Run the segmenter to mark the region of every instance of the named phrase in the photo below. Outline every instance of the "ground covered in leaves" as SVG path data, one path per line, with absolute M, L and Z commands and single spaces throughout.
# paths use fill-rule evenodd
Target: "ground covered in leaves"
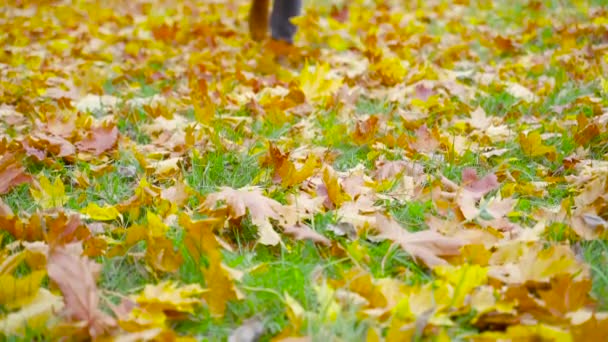
M 304 15 L 295 20 L 300 28 L 294 46 L 250 40 L 246 23 L 249 0 L 18 1 L 10 0 L 0 8 L 0 332 L 12 340 L 221 340 L 324 341 L 495 340 L 600 341 L 608 339 L 608 194 L 608 78 L 608 14 L 602 1 L 335 1 L 307 0 Z

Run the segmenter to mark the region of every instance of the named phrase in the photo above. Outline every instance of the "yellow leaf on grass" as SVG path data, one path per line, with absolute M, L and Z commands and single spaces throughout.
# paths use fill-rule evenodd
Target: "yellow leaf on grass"
M 282 166 L 278 171 L 281 177 L 282 186 L 287 187 L 297 185 L 301 183 L 312 175 L 316 169 L 319 165 L 319 159 L 313 155 L 309 155 L 300 169 L 296 169 L 295 165 L 289 161 Z
M 172 311 L 189 313 L 193 313 L 196 306 L 201 305 L 200 297 L 206 290 L 197 284 L 191 284 L 180 286 L 177 283 L 169 281 L 165 281 L 155 285 L 148 284 L 141 293 L 133 298 L 141 307 L 150 312 L 159 311 Z
M 39 180 L 39 184 L 37 188 L 35 187 L 30 188 L 30 192 L 32 196 L 40 206 L 44 209 L 59 207 L 63 206 L 67 201 L 67 197 L 65 194 L 65 188 L 63 183 L 59 177 L 57 177 L 52 185 L 50 181 L 46 176 L 42 175 Z
M 317 297 L 320 307 L 325 309 L 321 314 L 320 319 L 324 322 L 328 323 L 335 322 L 342 312 L 342 308 L 336 299 L 336 294 L 334 289 L 329 286 L 326 282 L 316 285 L 312 285 Z
M 48 320 L 59 312 L 64 306 L 62 298 L 53 294 L 45 288 L 37 288 L 36 295 L 25 305 L 20 308 L 20 310 L 10 313 L 0 319 L 0 332 L 6 335 L 13 335 L 25 333 L 26 328 L 35 331 L 39 331 L 43 330 Z
M 496 295 L 497 291 L 491 286 L 482 286 L 470 292 L 469 303 L 470 307 L 475 310 L 478 318 L 488 312 L 508 313 L 512 313 L 514 309 L 515 303 L 511 302 L 506 302 L 498 300 Z
M 215 116 L 217 109 L 215 104 L 209 99 L 205 99 L 202 105 L 198 102 L 194 102 L 194 113 L 196 121 L 200 123 L 205 125 L 209 125 L 213 120 Z
M 550 146 L 544 145 L 541 137 L 539 131 L 534 131 L 527 134 L 519 133 L 519 142 L 524 153 L 530 157 L 534 157 L 547 155 L 550 160 L 554 160 L 556 156 L 556 150 L 554 146 Z
M 115 206 L 105 205 L 101 207 L 97 204 L 91 201 L 85 208 L 80 211 L 94 220 L 105 221 L 109 221 L 114 220 L 119 217 L 123 218 L 120 213 Z
M 167 316 L 165 315 L 163 311 L 154 310 L 150 310 L 146 308 L 139 307 L 135 307 L 127 316 L 119 321 L 120 328 L 130 332 L 142 331 L 143 329 L 164 328 L 166 327 Z
M 38 271 L 35 271 L 26 276 L 20 278 L 16 278 L 9 274 L 0 275 L 0 304 L 2 305 L 13 306 L 19 301 L 29 297 L 37 293 L 43 278 L 47 274 L 43 269 Z
M 228 270 L 224 268 L 221 262 L 222 256 L 220 249 L 220 245 L 213 233 L 213 228 L 218 225 L 218 220 L 211 219 L 192 221 L 190 217 L 182 213 L 179 218 L 179 224 L 186 229 L 186 247 L 195 261 L 198 261 L 202 253 L 207 256 L 208 267 L 201 266 L 201 271 L 204 275 L 208 291 L 203 296 L 208 305 L 210 310 L 213 315 L 221 317 L 224 315 L 228 301 L 238 299 L 238 293 L 234 285 L 234 282 Z
M 222 267 L 221 260 L 221 256 L 213 253 L 209 258 L 209 268 L 201 267 L 201 272 L 203 273 L 209 292 L 205 293 L 203 297 L 209 306 L 210 313 L 215 316 L 223 317 L 225 312 L 228 301 L 239 299 L 232 279 L 227 271 Z
M 323 171 L 323 181 L 327 190 L 328 197 L 333 204 L 338 207 L 343 203 L 351 199 L 349 195 L 345 193 L 340 184 L 338 180 L 338 177 L 334 169 L 329 166 L 326 166 Z
M 306 96 L 307 100 L 312 101 L 317 100 L 325 96 L 330 96 L 342 86 L 342 79 L 334 78 L 329 77 L 330 71 L 330 65 L 326 63 L 318 64 L 311 66 L 306 62 L 298 79 L 300 88 Z
M 161 237 L 165 236 L 165 233 L 170 229 L 162 220 L 159 216 L 148 210 L 147 215 L 147 229 L 149 237 Z
M 434 270 L 434 272 L 444 279 L 454 287 L 454 292 L 451 301 L 451 306 L 456 307 L 460 307 L 464 304 L 466 297 L 470 295 L 471 291 L 478 286 L 486 284 L 488 279 L 487 276 L 488 269 L 478 265 L 468 265 L 466 264 L 459 267 L 450 266 L 450 265 L 437 266 Z
M 160 236 L 154 237 L 150 236 L 147 241 L 146 258 L 148 264 L 158 271 L 173 273 L 177 271 L 183 262 L 182 256 L 179 250 L 175 248 L 172 241 L 168 238 L 164 236 Z
M 399 58 L 391 57 L 393 58 L 383 58 L 379 60 L 379 62 L 371 66 L 371 68 L 377 75 L 381 79 L 383 84 L 388 86 L 392 86 L 397 84 L 403 82 L 407 74 L 407 70 L 404 66 L 402 62 Z

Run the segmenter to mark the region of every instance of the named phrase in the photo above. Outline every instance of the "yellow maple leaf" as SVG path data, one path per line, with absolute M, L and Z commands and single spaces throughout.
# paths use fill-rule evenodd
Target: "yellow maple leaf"
M 151 267 L 158 271 L 176 273 L 183 261 L 180 251 L 175 248 L 172 241 L 168 238 L 164 236 L 148 236 L 146 252 L 146 260 Z
M 163 311 L 172 311 L 186 313 L 193 313 L 195 308 L 201 303 L 200 296 L 207 291 L 197 284 L 179 285 L 175 282 L 171 281 L 164 281 L 155 285 L 147 284 L 141 293 L 133 297 L 134 302 L 135 301 L 148 312 Z
M 282 186 L 287 187 L 297 185 L 301 183 L 312 175 L 320 163 L 319 159 L 313 155 L 309 155 L 305 161 L 301 168 L 297 169 L 293 163 L 289 161 L 283 164 L 277 171 L 281 177 L 281 182 Z
M 151 237 L 160 237 L 165 235 L 169 228 L 162 220 L 159 216 L 149 210 L 147 213 L 147 225 L 148 235 Z
M 402 61 L 398 58 L 392 57 L 394 58 L 383 58 L 379 60 L 379 62 L 371 66 L 371 68 L 377 75 L 381 79 L 383 84 L 389 86 L 395 85 L 399 83 L 403 82 L 407 74 L 407 69 L 403 65 Z
M 32 329 L 36 331 L 42 331 L 46 327 L 47 321 L 63 308 L 63 300 L 60 296 L 56 296 L 46 289 L 42 288 L 36 288 L 35 295 L 17 311 L 8 314 L 0 318 L 0 332 L 7 336 L 25 333 L 26 328 Z
M 498 300 L 496 294 L 496 290 L 492 286 L 484 285 L 472 291 L 469 295 L 469 304 L 471 308 L 475 310 L 478 318 L 488 312 L 512 313 L 516 304 L 512 302 L 506 302 Z
M 554 146 L 550 146 L 544 145 L 541 137 L 539 131 L 533 131 L 526 135 L 522 133 L 519 134 L 519 141 L 522 149 L 525 154 L 534 157 L 546 155 L 549 159 L 554 160 L 556 156 L 556 150 Z
M 339 89 L 342 84 L 342 80 L 337 78 L 331 78 L 327 76 L 330 74 L 330 65 L 326 63 L 317 64 L 313 66 L 311 66 L 306 62 L 298 78 L 299 86 L 302 91 L 306 96 L 309 101 L 313 101 L 318 100 L 325 96 L 329 96 Z
M 47 209 L 64 206 L 68 199 L 65 193 L 65 188 L 63 183 L 59 177 L 55 178 L 55 182 L 51 184 L 50 180 L 46 176 L 42 175 L 39 179 L 39 183 L 37 187 L 30 188 L 30 192 L 32 196 L 43 209 Z
M 326 166 L 323 171 L 323 181 L 326 187 L 328 197 L 333 204 L 338 207 L 343 203 L 351 199 L 349 195 L 345 193 L 340 184 L 338 180 L 338 176 L 333 168 L 329 166 Z
M 569 342 L 573 341 L 570 332 L 558 327 L 556 327 L 544 324 L 538 324 L 534 325 L 519 325 L 509 326 L 505 332 L 489 331 L 484 332 L 477 335 L 470 336 L 475 340 L 488 340 L 529 341 L 540 340 L 565 342 Z
M 126 331 L 133 332 L 157 328 L 164 329 L 166 326 L 167 317 L 163 311 L 155 310 L 147 310 L 147 308 L 136 307 L 131 310 L 127 316 L 119 320 L 120 327 Z
M 202 124 L 207 125 L 211 124 L 216 114 L 217 107 L 210 99 L 206 99 L 202 105 L 197 102 L 193 104 L 194 109 L 194 113 L 196 121 Z
M 477 265 L 470 265 L 466 264 L 459 267 L 448 265 L 438 266 L 434 268 L 434 272 L 444 279 L 454 287 L 454 292 L 452 295 L 451 307 L 459 307 L 463 306 L 466 298 L 474 288 L 487 283 L 487 268 Z
M 122 221 L 122 216 L 115 206 L 105 205 L 101 207 L 97 204 L 91 201 L 87 206 L 80 211 L 94 220 L 105 221 L 109 221 L 114 220 L 119 217 L 120 217 Z
M 192 221 L 186 214 L 182 213 L 179 218 L 180 225 L 184 227 L 186 231 L 186 246 L 192 257 L 197 261 L 203 253 L 207 256 L 208 267 L 201 266 L 201 271 L 204 275 L 208 290 L 203 296 L 209 307 L 210 312 L 215 316 L 223 317 L 228 301 L 238 299 L 239 295 L 229 271 L 222 264 L 222 255 L 220 251 L 220 245 L 212 231 L 217 225 L 219 221 L 211 219 Z
M 0 276 L 0 295 L 0 304 L 9 306 L 10 307 L 17 305 L 18 306 L 19 302 L 36 294 L 37 293 L 41 283 L 47 272 L 41 269 L 40 271 L 35 271 L 21 278 L 16 278 L 9 274 L 4 274 Z

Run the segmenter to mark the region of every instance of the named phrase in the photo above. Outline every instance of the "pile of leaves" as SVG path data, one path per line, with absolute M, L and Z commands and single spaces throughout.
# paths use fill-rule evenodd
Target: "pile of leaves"
M 28 340 L 170 341 L 174 340 L 299 341 L 517 340 L 600 341 L 608 339 L 608 131 L 608 12 L 601 1 L 384 1 L 380 0 L 306 1 L 303 15 L 292 20 L 300 27 L 293 46 L 270 40 L 253 42 L 246 25 L 249 0 L 9 1 L 0 6 L 0 332 L 6 337 Z

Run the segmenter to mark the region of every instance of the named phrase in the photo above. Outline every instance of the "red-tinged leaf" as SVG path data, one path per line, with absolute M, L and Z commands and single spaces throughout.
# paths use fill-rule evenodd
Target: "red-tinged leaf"
M 0 158 L 0 194 L 4 194 L 11 190 L 14 187 L 24 183 L 31 183 L 33 179 L 25 170 L 21 163 L 14 154 L 6 154 Z
M 80 151 L 90 152 L 95 155 L 99 155 L 109 150 L 115 146 L 118 136 L 118 129 L 113 123 L 92 128 L 83 139 L 76 144 L 76 145 Z
M 415 94 L 416 98 L 422 100 L 422 101 L 426 101 L 432 96 L 436 94 L 436 93 L 433 89 L 433 85 L 432 83 L 428 84 L 428 82 L 419 82 L 415 87 Z
M 394 161 L 382 161 L 377 163 L 376 175 L 376 179 L 380 181 L 386 180 L 390 180 L 395 178 L 402 174 L 410 176 L 419 176 L 423 174 L 424 170 L 422 165 L 412 161 L 400 160 Z
M 101 270 L 101 266 L 85 257 L 76 255 L 62 248 L 49 251 L 47 270 L 49 276 L 59 287 L 64 297 L 66 314 L 73 320 L 84 322 L 86 328 L 91 337 L 95 338 L 104 334 L 107 330 L 115 325 L 115 320 L 103 312 L 99 307 L 99 296 L 96 281 L 97 276 Z
M 178 206 L 183 206 L 189 198 L 191 191 L 190 187 L 186 184 L 180 181 L 176 181 L 174 185 L 161 191 L 161 198 L 165 199 Z
M 476 170 L 472 168 L 465 168 L 462 172 L 462 183 L 466 189 L 472 192 L 477 193 L 483 196 L 485 194 L 499 187 L 499 183 L 495 174 L 488 174 L 479 180 Z
M 73 155 L 76 150 L 73 144 L 69 141 L 59 136 L 54 135 L 41 132 L 37 132 L 30 135 L 23 143 L 25 149 L 33 154 L 30 155 L 37 157 L 40 157 L 40 151 L 44 151 L 46 157 L 47 153 L 57 157 L 64 157 Z
M 164 23 L 158 26 L 152 28 L 152 33 L 155 39 L 166 42 L 173 42 L 179 29 L 175 23 L 170 26 Z
M 416 151 L 422 153 L 427 153 L 436 152 L 440 145 L 439 141 L 437 139 L 434 135 L 433 132 L 428 129 L 426 125 L 421 125 L 416 131 L 416 140 L 409 145 Z
M 309 240 L 329 246 L 331 243 L 329 239 L 314 230 L 308 226 L 304 224 L 297 224 L 292 226 L 288 226 L 283 229 L 283 232 L 289 235 L 291 235 L 297 240 Z

